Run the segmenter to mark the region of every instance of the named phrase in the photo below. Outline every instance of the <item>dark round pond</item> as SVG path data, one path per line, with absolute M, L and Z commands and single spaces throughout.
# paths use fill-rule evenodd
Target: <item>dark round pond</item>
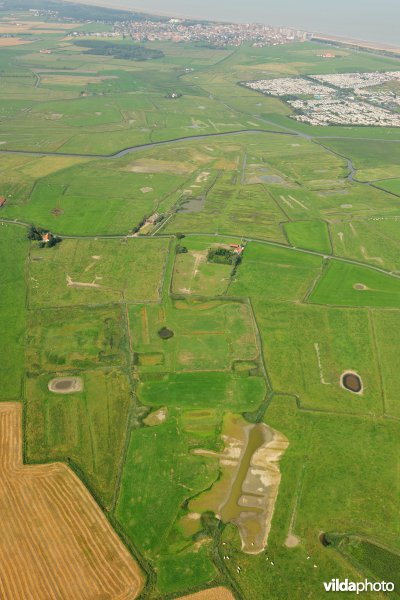
M 342 384 L 344 388 L 354 393 L 358 393 L 362 391 L 362 383 L 361 378 L 357 374 L 352 372 L 342 374 Z

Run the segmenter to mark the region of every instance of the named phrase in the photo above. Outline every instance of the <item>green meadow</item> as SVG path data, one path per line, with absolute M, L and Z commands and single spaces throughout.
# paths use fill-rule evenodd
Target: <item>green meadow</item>
M 118 363 L 124 365 L 126 361 L 125 353 L 127 341 L 124 331 L 123 315 L 119 306 L 108 305 L 104 308 L 70 307 L 45 310 L 30 310 L 28 317 L 28 332 L 26 340 L 27 347 L 26 351 L 27 369 L 32 372 L 60 371 L 81 370 Z
M 383 273 L 373 269 L 348 263 L 332 260 L 311 294 L 309 301 L 318 304 L 357 307 L 398 308 L 400 300 L 400 277 Z
M 345 222 L 334 223 L 330 225 L 330 230 L 334 249 L 334 253 L 338 256 L 353 258 L 365 263 L 394 272 L 400 272 L 399 251 L 399 243 L 398 232 L 399 222 L 397 216 L 391 217 L 371 217 L 367 219 L 356 219 Z
M 331 254 L 332 251 L 327 224 L 323 221 L 294 221 L 285 224 L 285 230 L 288 236 L 290 243 L 295 247 L 304 248 L 327 254 Z
M 282 248 L 270 245 L 251 242 L 247 247 L 243 261 L 243 267 L 239 271 L 230 288 L 232 294 L 240 296 L 248 296 L 259 301 L 273 300 L 280 301 L 300 301 L 307 294 L 315 279 L 320 274 L 322 267 L 322 258 L 311 254 L 303 254 L 291 248 Z
M 342 413 L 382 415 L 384 411 L 380 378 L 379 359 L 376 352 L 373 326 L 370 315 L 366 309 L 343 309 L 304 305 L 270 304 L 257 300 L 255 308 L 262 335 L 265 358 L 272 386 L 276 392 L 290 394 L 298 400 L 300 407 L 328 412 Z M 362 395 L 351 394 L 340 386 L 341 376 L 345 371 L 355 371 L 361 377 L 364 390 Z
M 0 227 L 0 252 L 2 261 L 0 273 L 0 326 L 3 352 L 0 364 L 1 400 L 15 400 L 21 398 L 25 365 L 25 361 L 23 345 L 26 328 L 26 265 L 28 246 L 24 230 L 2 223 Z
M 186 499 L 212 484 L 218 476 L 218 468 L 216 462 L 212 464 L 205 457 L 191 455 L 191 450 L 200 440 L 193 434 L 182 430 L 181 410 L 174 409 L 169 415 L 167 421 L 153 428 L 146 427 L 132 433 L 122 478 L 122 486 L 116 512 L 116 517 L 125 530 L 139 546 L 146 557 L 156 566 L 161 581 L 158 585 L 159 593 L 164 594 L 184 588 L 191 588 L 215 579 L 216 571 L 209 554 L 212 539 L 205 539 L 196 549 L 191 535 L 186 536 L 177 523 L 184 514 L 182 506 Z M 172 577 L 171 569 L 176 576 Z
M 137 354 L 136 361 L 139 369 L 145 371 L 202 371 L 226 371 L 232 369 L 235 363 L 258 360 L 259 355 L 250 306 L 244 303 L 222 302 L 194 303 L 176 300 L 173 305 L 167 307 L 139 305 L 132 307 L 130 311 L 130 319 L 133 345 Z M 158 333 L 162 327 L 166 327 L 174 333 L 173 338 L 163 340 Z
M 60 371 L 27 377 L 25 407 L 26 423 L 26 457 L 29 462 L 37 463 L 60 460 L 69 464 L 78 471 L 103 507 L 110 508 L 115 491 L 123 448 L 131 401 L 129 379 L 126 375 L 116 369 L 104 370 L 87 370 L 81 376 L 83 380 L 83 391 L 71 394 L 55 394 L 47 389 L 49 380 L 65 372 Z M 71 364 L 70 373 L 76 371 Z
M 398 489 L 395 472 L 397 465 L 397 423 L 392 421 L 374 420 L 353 416 L 324 415 L 320 413 L 298 410 L 293 399 L 286 396 L 276 396 L 267 411 L 266 422 L 284 432 L 291 442 L 281 461 L 282 479 L 267 550 L 255 557 L 240 552 L 240 541 L 234 526 L 226 528 L 223 534 L 223 554 L 231 556 L 226 566 L 238 582 L 244 597 L 257 598 L 268 594 L 274 597 L 300 600 L 306 596 L 318 600 L 325 594 L 322 582 L 337 578 L 358 581 L 361 573 L 367 577 L 389 575 L 394 581 L 397 577 L 396 560 L 388 561 L 386 572 L 380 568 L 378 556 L 370 553 L 370 564 L 354 564 L 332 547 L 324 547 L 319 540 L 320 532 L 353 532 L 360 536 L 381 541 L 398 552 L 398 524 L 395 516 Z M 289 533 L 299 538 L 302 543 L 290 548 L 284 544 Z M 384 499 L 375 485 L 377 477 L 386 490 Z M 376 594 L 364 594 L 372 599 Z M 242 569 L 237 575 L 237 565 Z
M 31 308 L 102 304 L 124 300 L 132 302 L 155 301 L 159 299 L 163 285 L 163 274 L 168 253 L 169 241 L 165 239 L 152 239 L 150 243 L 143 239 L 66 239 L 54 248 L 44 250 L 33 246 L 29 256 L 29 272 L 30 282 L 29 303 Z
M 295 121 L 288 104 L 238 85 L 243 81 L 314 74 L 398 70 L 395 59 L 341 47 L 328 62 L 320 54 L 332 46 L 310 42 L 266 47 L 209 48 L 195 43 L 145 42 L 146 49 L 163 50 L 164 57 L 144 62 L 91 54 L 58 30 L 31 35 L 27 44 L 0 48 L 0 90 L 0 400 L 22 402 L 25 463 L 66 462 L 83 481 L 149 575 L 142 599 L 168 600 L 219 584 L 233 590 L 237 600 L 322 598 L 323 582 L 331 579 L 396 578 L 399 550 L 398 498 L 400 391 L 398 356 L 400 317 L 399 208 L 399 129 L 363 127 L 312 127 Z M 278 463 L 281 477 L 266 547 L 259 555 L 244 554 L 237 526 L 220 522 L 213 513 L 193 513 L 189 504 L 223 478 L 221 454 L 229 441 L 222 428 L 228 413 L 250 425 L 263 422 L 284 435 L 290 444 Z M 80 377 L 83 388 L 71 393 L 55 393 L 48 388 L 52 378 Z M 27 239 L 30 226 L 48 229 L 62 239 L 53 248 Z M 359 394 L 344 388 L 342 375 L 354 371 L 363 383 Z M 112 29 L 111 25 L 83 22 L 80 30 L 94 33 Z M 220 263 L 210 260 L 209 252 L 219 250 Z M 327 547 L 320 542 L 321 531 L 333 542 Z

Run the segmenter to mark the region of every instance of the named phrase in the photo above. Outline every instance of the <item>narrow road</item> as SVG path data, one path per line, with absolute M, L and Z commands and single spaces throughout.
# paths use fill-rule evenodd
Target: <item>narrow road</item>
M 335 260 L 351 264 L 376 271 L 388 276 L 400 279 L 400 274 L 357 260 L 333 255 L 329 255 L 315 251 L 290 246 L 280 242 L 251 237 L 242 236 L 243 242 L 253 242 L 280 248 L 319 257 L 326 260 Z M 112 239 L 125 239 L 131 237 L 135 237 L 126 234 L 90 235 L 86 236 L 82 235 L 65 235 L 55 231 L 54 234 L 65 239 L 89 239 L 93 240 Z M 201 232 L 189 232 L 183 235 L 190 237 L 233 238 L 238 238 L 238 234 Z M 16 220 L 0 219 L 0 224 L 6 224 L 17 225 L 30 228 L 31 224 Z M 161 234 L 153 237 L 162 238 L 169 238 L 174 237 L 174 234 Z M 138 236 L 142 239 L 151 239 L 152 236 Z

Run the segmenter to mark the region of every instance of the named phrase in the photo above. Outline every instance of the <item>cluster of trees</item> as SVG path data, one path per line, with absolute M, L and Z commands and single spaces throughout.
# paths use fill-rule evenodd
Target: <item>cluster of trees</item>
M 233 250 L 221 247 L 209 249 L 208 254 L 208 261 L 221 264 L 226 264 L 234 266 L 231 272 L 231 277 L 235 277 L 238 268 L 242 261 L 242 255 L 237 253 Z
M 217 248 L 213 248 L 209 249 L 208 254 L 208 261 L 211 262 L 223 264 L 228 264 L 235 266 L 240 258 L 234 251 L 223 247 L 219 247 Z
M 43 248 L 45 247 L 49 248 L 53 247 L 62 241 L 60 237 L 52 234 L 49 230 L 43 228 L 32 226 L 28 230 L 27 236 L 30 241 L 39 241 L 39 247 Z
M 123 44 L 110 42 L 99 40 L 76 40 L 75 44 L 89 49 L 87 54 L 111 56 L 120 59 L 140 61 L 152 60 L 162 58 L 165 54 L 160 50 L 146 48 L 142 46 L 134 44 Z

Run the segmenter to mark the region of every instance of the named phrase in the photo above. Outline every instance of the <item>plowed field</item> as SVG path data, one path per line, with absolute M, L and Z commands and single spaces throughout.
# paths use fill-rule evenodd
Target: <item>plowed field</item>
M 231 592 L 227 589 L 223 587 L 216 587 L 183 597 L 179 600 L 234 600 L 234 597 Z

